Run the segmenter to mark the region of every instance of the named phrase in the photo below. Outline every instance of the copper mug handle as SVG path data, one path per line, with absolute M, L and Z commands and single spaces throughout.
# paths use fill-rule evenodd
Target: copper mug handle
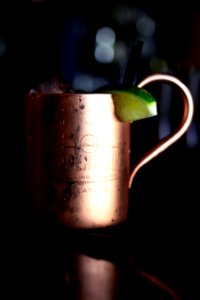
M 176 130 L 166 137 L 160 140 L 160 142 L 152 149 L 143 156 L 137 163 L 130 176 L 129 180 L 128 187 L 131 188 L 132 182 L 134 177 L 139 169 L 166 149 L 180 138 L 187 130 L 191 122 L 193 117 L 194 107 L 192 95 L 188 89 L 185 84 L 175 77 L 171 75 L 159 74 L 155 74 L 147 77 L 142 81 L 138 85 L 138 87 L 143 87 L 148 84 L 156 81 L 160 81 L 164 82 L 171 83 L 178 87 L 183 96 L 184 110 L 183 115 L 179 126 Z

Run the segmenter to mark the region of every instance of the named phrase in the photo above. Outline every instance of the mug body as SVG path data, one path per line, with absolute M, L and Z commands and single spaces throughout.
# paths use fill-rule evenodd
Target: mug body
M 126 220 L 128 212 L 128 184 L 130 173 L 130 124 L 119 121 L 116 116 L 111 94 L 45 94 L 33 92 L 26 95 L 25 104 L 25 119 L 26 162 L 28 195 L 35 210 L 40 213 L 55 216 L 58 222 L 66 226 L 76 228 L 100 228 L 119 224 Z

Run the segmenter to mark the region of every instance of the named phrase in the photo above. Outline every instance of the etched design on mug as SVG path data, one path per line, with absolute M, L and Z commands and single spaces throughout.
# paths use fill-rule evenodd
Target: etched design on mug
M 89 146 L 85 146 L 87 150 L 96 147 L 95 156 L 94 154 L 94 149 L 93 152 L 85 152 L 81 147 L 71 146 L 67 146 L 58 148 L 54 148 L 49 150 L 48 161 L 49 161 L 48 166 L 51 179 L 55 181 L 74 181 L 87 182 L 102 181 L 115 180 L 121 177 L 126 171 L 128 177 L 128 167 L 126 161 L 125 154 L 126 152 L 124 148 L 119 146 L 107 147 L 100 146 L 96 148 L 97 142 L 96 145 Z
M 83 151 L 87 153 L 94 152 L 98 146 L 98 144 L 97 140 L 95 136 L 90 134 L 86 134 L 88 135 L 83 136 L 81 140 L 81 148 Z

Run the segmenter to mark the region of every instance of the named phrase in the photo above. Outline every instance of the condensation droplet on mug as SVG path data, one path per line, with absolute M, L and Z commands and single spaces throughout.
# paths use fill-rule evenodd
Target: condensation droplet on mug
M 64 120 L 60 120 L 60 122 L 59 122 L 61 126 L 65 124 L 65 120 L 63 119 Z

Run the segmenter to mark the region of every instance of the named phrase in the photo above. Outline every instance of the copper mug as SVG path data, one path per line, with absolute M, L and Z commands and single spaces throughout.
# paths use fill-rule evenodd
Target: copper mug
M 26 95 L 25 108 L 26 122 L 25 126 L 27 183 L 29 196 L 37 212 L 44 214 L 52 213 L 59 223 L 70 228 L 78 228 L 85 229 L 102 228 L 123 223 L 127 218 L 129 203 L 129 192 L 134 176 L 140 168 L 179 139 L 187 131 L 193 116 L 193 101 L 190 91 L 180 80 L 173 76 L 162 74 L 157 74 L 147 77 L 137 85 L 142 88 L 150 83 L 159 81 L 174 85 L 181 91 L 184 107 L 183 117 L 177 130 L 164 139 L 158 142 L 157 146 L 149 152 L 140 160 L 131 172 L 130 167 L 130 136 L 131 124 L 119 121 L 116 115 L 111 94 L 75 93 L 55 93 L 49 94 L 34 92 Z

